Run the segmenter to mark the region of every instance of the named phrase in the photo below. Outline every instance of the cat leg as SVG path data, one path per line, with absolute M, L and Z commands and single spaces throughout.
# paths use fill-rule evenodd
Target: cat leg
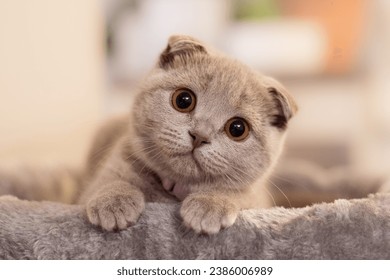
M 86 210 L 89 221 L 93 224 L 99 226 L 108 231 L 124 229 L 136 223 L 145 206 L 145 200 L 144 195 L 140 187 L 144 182 L 133 168 L 131 164 L 122 155 L 120 145 L 113 153 L 84 192 L 81 198 L 80 202 L 86 206 Z
M 100 226 L 104 229 L 110 231 L 117 229 L 122 230 L 136 223 L 137 219 L 144 209 L 144 195 L 138 188 L 132 187 L 127 183 L 122 181 L 113 181 L 115 182 L 106 183 L 104 187 L 89 198 L 86 203 L 86 208 L 89 221 L 93 224 Z

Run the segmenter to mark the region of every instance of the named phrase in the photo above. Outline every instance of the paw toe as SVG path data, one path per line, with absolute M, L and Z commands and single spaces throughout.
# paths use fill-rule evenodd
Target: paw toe
M 229 227 L 233 225 L 237 217 L 237 212 L 230 212 L 223 216 L 221 220 L 221 226 L 224 228 Z
M 217 201 L 218 203 L 212 199 L 208 197 L 202 196 L 197 197 L 190 197 L 185 201 L 183 203 L 180 213 L 186 226 L 192 228 L 196 233 L 216 234 L 223 228 L 231 226 L 235 222 L 237 215 L 238 211 L 234 204 L 226 202 Z
M 143 197 L 132 197 L 132 195 L 120 194 L 109 196 L 104 196 L 93 199 L 88 203 L 86 208 L 89 221 L 93 224 L 101 226 L 104 229 L 110 231 L 118 229 L 122 230 L 135 223 L 144 208 L 144 202 Z

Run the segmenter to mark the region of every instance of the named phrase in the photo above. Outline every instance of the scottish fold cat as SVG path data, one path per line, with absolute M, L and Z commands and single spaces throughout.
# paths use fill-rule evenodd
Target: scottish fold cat
M 266 190 L 267 179 L 282 149 L 288 121 L 298 111 L 295 101 L 282 85 L 274 79 L 262 75 L 239 62 L 212 49 L 196 39 L 188 36 L 176 35 L 169 38 L 167 46 L 161 54 L 156 65 L 141 84 L 130 113 L 105 125 L 98 134 L 90 154 L 88 168 L 89 183 L 81 195 L 79 202 L 85 204 L 89 221 L 107 230 L 124 229 L 136 222 L 144 208 L 145 202 L 154 201 L 168 202 L 181 201 L 180 214 L 185 225 L 199 233 L 213 234 L 233 224 L 240 209 L 271 206 L 270 197 Z

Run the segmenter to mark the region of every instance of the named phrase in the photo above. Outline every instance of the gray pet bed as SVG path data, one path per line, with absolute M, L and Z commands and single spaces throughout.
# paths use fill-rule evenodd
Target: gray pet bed
M 105 232 L 89 224 L 81 206 L 47 202 L 36 202 L 18 199 L 13 196 L 0 196 L 0 259 L 390 259 L 390 182 L 382 184 L 383 180 L 377 180 L 362 178 L 343 169 L 325 170 L 311 164 L 295 162 L 291 165 L 285 164 L 283 170 L 275 175 L 272 182 L 279 187 L 291 201 L 287 201 L 280 191 L 274 188 L 275 201 L 278 205 L 293 206 L 300 206 L 313 200 L 332 201 L 336 198 L 343 198 L 330 203 L 323 203 L 301 208 L 291 208 L 275 207 L 270 209 L 248 210 L 242 211 L 236 223 L 231 227 L 214 236 L 197 235 L 184 227 L 178 214 L 180 205 L 173 204 L 149 203 L 137 224 L 123 231 L 117 232 Z M 26 182 L 40 182 L 36 177 L 26 171 L 23 178 L 31 178 L 24 182 L 2 176 L 3 194 L 8 193 L 21 196 L 22 190 L 14 187 L 27 187 Z
M 325 203 L 303 208 L 287 209 L 279 207 L 270 209 L 242 211 L 235 225 L 213 236 L 197 235 L 182 226 L 178 213 L 179 205 L 150 203 L 136 225 L 120 232 L 104 232 L 88 223 L 83 210 L 80 206 L 59 204 L 60 203 L 22 201 L 10 196 L 3 196 L 0 200 L 0 259 L 390 259 L 390 194 L 376 194 L 364 199 L 348 200 L 342 199 L 332 203 Z

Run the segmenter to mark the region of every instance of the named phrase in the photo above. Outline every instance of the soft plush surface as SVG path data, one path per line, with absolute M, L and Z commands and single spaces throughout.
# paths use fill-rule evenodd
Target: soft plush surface
M 304 208 L 286 209 L 281 207 L 261 210 L 243 210 L 235 225 L 213 236 L 197 235 L 182 226 L 178 213 L 179 205 L 150 203 L 136 225 L 124 231 L 108 233 L 88 224 L 82 207 L 49 202 L 33 202 L 19 200 L 11 196 L 0 197 L 0 259 L 7 259 L 390 259 L 390 194 L 377 194 L 365 199 L 347 200 L 343 199 L 327 204 L 323 203 Z
M 213 236 L 197 235 L 184 227 L 178 214 L 180 205 L 170 204 L 149 203 L 137 224 L 121 232 L 104 232 L 88 223 L 82 206 L 63 204 L 51 202 L 36 202 L 16 199 L 14 195 L 26 199 L 52 199 L 60 194 L 64 198 L 64 190 L 50 187 L 68 185 L 78 178 L 74 172 L 61 168 L 54 170 L 19 168 L 11 172 L 0 172 L 0 259 L 390 259 L 390 180 L 355 173 L 344 167 L 328 169 L 322 168 L 310 162 L 294 160 L 290 162 L 283 161 L 279 169 L 270 180 L 271 193 L 277 205 L 297 207 L 320 201 L 327 201 L 331 203 L 319 203 L 302 208 L 290 208 L 276 207 L 269 209 L 250 210 L 242 211 L 235 225 Z

